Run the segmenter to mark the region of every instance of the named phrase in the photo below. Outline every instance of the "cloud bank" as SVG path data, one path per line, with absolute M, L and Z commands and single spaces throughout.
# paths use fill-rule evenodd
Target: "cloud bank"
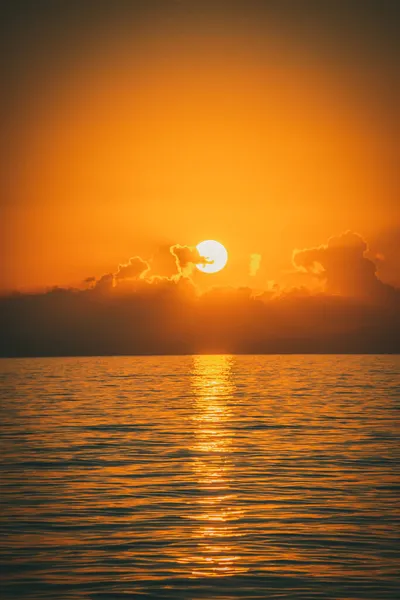
M 294 251 L 293 262 L 299 274 L 306 273 L 320 282 L 322 291 L 315 293 L 303 286 L 286 290 L 272 284 L 262 293 L 256 293 L 250 288 L 214 288 L 201 295 L 190 277 L 191 268 L 201 260 L 195 248 L 177 245 L 170 247 L 177 271 L 169 276 L 157 274 L 149 261 L 135 255 L 115 270 L 98 278 L 87 277 L 84 290 L 56 288 L 40 294 L 13 294 L 0 299 L 0 355 L 5 356 L 105 355 L 137 354 L 238 353 L 400 352 L 400 290 L 381 282 L 377 276 L 375 263 L 367 256 L 368 248 L 362 237 L 351 231 L 329 239 L 326 245 Z

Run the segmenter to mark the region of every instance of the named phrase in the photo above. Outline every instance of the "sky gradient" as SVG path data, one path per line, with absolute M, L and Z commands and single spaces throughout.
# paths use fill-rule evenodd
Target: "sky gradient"
M 398 288 L 400 284 L 400 210 L 396 150 L 398 135 L 398 7 L 395 1 L 336 2 L 296 1 L 198 2 L 194 1 L 132 2 L 113 1 L 25 2 L 17 0 L 2 5 L 2 37 L 5 47 L 4 77 L 6 84 L 2 121 L 4 152 L 1 199 L 1 292 L 10 307 L 9 293 L 27 294 L 25 310 L 34 297 L 48 303 L 55 285 L 87 302 L 107 281 L 109 302 L 121 301 L 122 286 L 137 297 L 160 284 L 193 290 L 196 297 L 245 292 L 248 302 L 276 300 L 296 296 L 299 305 L 295 322 L 300 321 L 304 302 L 343 302 L 386 307 L 398 314 Z M 199 241 L 212 238 L 222 242 L 229 252 L 228 266 L 215 276 L 194 272 L 190 254 Z M 266 332 L 262 340 L 227 344 L 228 348 L 268 348 Z M 142 263 L 147 269 L 130 277 L 121 277 L 121 265 L 132 273 Z M 318 337 L 325 328 L 311 320 L 308 326 L 319 329 Z M 224 345 L 210 342 L 211 350 Z

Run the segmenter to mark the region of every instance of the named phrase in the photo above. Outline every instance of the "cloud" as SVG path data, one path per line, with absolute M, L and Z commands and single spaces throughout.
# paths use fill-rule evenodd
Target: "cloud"
M 118 286 L 119 287 L 123 286 L 123 284 L 129 284 L 133 282 L 137 282 L 143 280 L 150 270 L 149 264 L 139 256 L 131 257 L 127 263 L 119 265 L 117 271 L 114 273 L 107 273 L 101 276 L 97 281 L 95 277 L 89 277 L 84 280 L 84 284 L 92 284 L 91 289 L 98 293 L 103 294 L 110 292 Z
M 378 277 L 383 281 L 394 286 L 400 287 L 400 227 L 393 226 L 392 228 L 382 231 L 374 236 L 369 242 L 370 250 L 368 255 L 376 261 Z
M 304 271 L 325 282 L 326 292 L 330 294 L 366 299 L 372 302 L 382 302 L 393 299 L 397 296 L 392 287 L 385 284 L 377 277 L 377 265 L 367 256 L 368 246 L 365 240 L 357 233 L 347 231 L 338 236 L 331 237 L 326 245 L 300 250 L 295 250 L 293 254 L 293 262 L 296 268 Z
M 136 354 L 173 354 L 207 352 L 243 353 L 328 352 L 400 352 L 400 291 L 378 280 L 374 262 L 367 257 L 367 244 L 359 234 L 347 232 L 329 239 L 327 245 L 295 251 L 293 258 L 296 267 L 325 283 L 324 291 L 317 292 L 304 286 L 284 290 L 272 283 L 263 293 L 256 293 L 251 288 L 219 287 L 200 294 L 190 277 L 182 273 L 200 259 L 192 247 L 176 245 L 171 248 L 179 270 L 171 276 L 152 274 L 147 261 L 137 256 L 119 266 L 115 273 L 108 273 L 99 278 L 93 286 L 77 289 L 54 288 L 43 293 L 29 294 L 20 293 L 0 298 L 0 356 Z
M 150 269 L 150 265 L 144 260 L 140 256 L 136 256 L 129 259 L 128 263 L 119 265 L 118 270 L 115 274 L 115 278 L 117 281 L 127 279 L 129 280 L 143 278 Z
M 251 276 L 255 276 L 260 268 L 261 260 L 262 257 L 261 254 L 254 253 L 250 255 L 250 260 L 249 275 Z
M 114 286 L 114 274 L 112 273 L 107 273 L 100 277 L 100 279 L 96 281 L 96 282 L 93 289 L 97 292 L 101 293 L 110 291 Z
M 181 274 L 185 274 L 188 275 L 192 273 L 193 269 L 196 264 L 206 264 L 210 262 L 200 255 L 196 247 L 184 245 L 177 244 L 170 247 L 170 253 L 174 256 L 178 272 Z
M 95 284 L 97 280 L 96 281 L 96 277 L 92 276 L 85 278 L 83 282 L 84 284 L 89 285 Z

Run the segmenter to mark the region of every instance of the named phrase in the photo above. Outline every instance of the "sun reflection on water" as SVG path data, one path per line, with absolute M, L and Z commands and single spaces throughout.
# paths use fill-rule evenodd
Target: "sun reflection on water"
M 193 457 L 193 469 L 198 485 L 199 493 L 195 500 L 195 509 L 190 517 L 200 524 L 192 533 L 197 545 L 197 554 L 184 560 L 191 564 L 191 577 L 228 576 L 248 570 L 240 567 L 240 557 L 236 539 L 242 535 L 237 525 L 238 520 L 242 518 L 244 512 L 237 501 L 237 495 L 234 491 L 234 469 L 233 462 L 234 442 L 230 426 L 232 418 L 232 399 L 235 388 L 232 377 L 232 357 L 226 355 L 194 356 L 191 383 L 195 401 L 192 419 L 195 439 L 192 449 Z

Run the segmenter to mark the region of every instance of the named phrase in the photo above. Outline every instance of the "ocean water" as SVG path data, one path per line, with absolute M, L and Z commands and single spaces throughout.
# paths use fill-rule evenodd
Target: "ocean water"
M 0 359 L 1 419 L 1 600 L 16 599 L 211 599 L 357 599 L 392 600 L 399 597 L 399 444 L 400 356 L 222 356 Z

